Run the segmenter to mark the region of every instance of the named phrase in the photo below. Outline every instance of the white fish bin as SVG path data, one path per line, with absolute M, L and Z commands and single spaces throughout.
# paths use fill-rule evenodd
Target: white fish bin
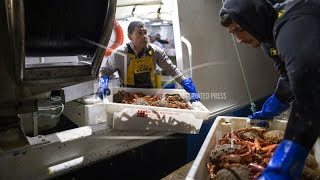
M 202 124 L 205 119 L 206 121 L 209 117 L 209 110 L 200 102 L 195 102 L 191 104 L 189 101 L 190 100 L 189 93 L 182 89 L 155 89 L 133 88 L 111 88 L 111 94 L 104 101 L 104 108 L 107 118 L 107 122 L 108 126 L 114 129 L 121 130 L 139 130 L 162 131 L 181 133 L 190 134 L 198 134 Z M 119 92 L 119 91 L 123 91 L 131 93 L 142 93 L 146 95 L 156 95 L 162 98 L 164 98 L 166 94 L 178 94 L 189 103 L 190 109 L 181 109 L 173 108 L 142 105 L 118 103 L 113 102 L 113 95 Z
M 210 156 L 211 152 L 214 148 L 219 142 L 219 140 L 223 138 L 224 134 L 228 133 L 244 128 L 249 128 L 251 127 L 249 118 L 242 117 L 238 117 L 218 116 L 215 120 L 196 158 L 193 163 L 189 172 L 187 175 L 186 179 L 189 180 L 210 179 L 209 169 L 208 171 L 207 163 L 210 163 Z M 286 126 L 288 121 L 282 120 L 274 120 L 268 122 L 270 126 L 267 130 L 281 130 L 285 131 Z M 319 163 L 318 159 L 320 154 L 319 138 L 317 143 L 316 143 L 312 152 L 317 160 L 318 166 L 319 168 Z

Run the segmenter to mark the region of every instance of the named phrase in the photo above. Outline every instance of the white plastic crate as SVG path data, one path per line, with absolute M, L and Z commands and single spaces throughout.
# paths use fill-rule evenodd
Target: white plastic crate
M 106 122 L 106 115 L 104 112 L 104 105 L 101 100 L 96 96 L 98 95 L 91 95 L 82 98 L 75 101 L 71 101 L 66 103 L 65 108 L 63 114 L 69 119 L 79 126 L 84 126 L 93 125 Z
M 107 119 L 108 125 L 114 129 L 121 130 L 143 130 L 164 131 L 168 131 L 172 132 L 194 134 L 198 133 L 201 127 L 203 120 L 207 120 L 209 117 L 209 111 L 201 102 L 191 103 L 191 109 L 180 109 L 163 107 L 159 107 L 138 105 L 117 103 L 113 103 L 113 95 L 119 91 L 123 90 L 130 93 L 137 92 L 141 92 L 147 95 L 158 95 L 163 96 L 166 94 L 178 94 L 182 97 L 188 99 L 190 95 L 185 90 L 179 89 L 151 89 L 129 88 L 111 88 L 111 95 L 107 97 L 106 101 L 104 101 L 105 107 L 105 111 L 107 115 Z
M 234 117 L 222 116 L 218 116 L 214 122 L 195 160 L 186 178 L 188 180 L 194 180 L 211 179 L 206 166 L 206 163 L 210 162 L 210 152 L 215 146 L 218 142 L 218 140 L 222 138 L 224 134 L 242 128 L 251 127 L 249 122 L 249 118 Z M 270 129 L 281 130 L 285 130 L 286 125 L 288 121 L 282 120 L 275 120 L 270 123 Z

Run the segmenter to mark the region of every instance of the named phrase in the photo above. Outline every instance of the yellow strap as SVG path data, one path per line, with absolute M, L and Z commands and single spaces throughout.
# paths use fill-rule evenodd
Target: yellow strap
M 274 48 L 270 48 L 270 54 L 273 55 L 279 55 L 278 50 Z
M 284 11 L 285 10 L 280 10 L 278 13 L 278 18 L 279 18 L 283 15 Z

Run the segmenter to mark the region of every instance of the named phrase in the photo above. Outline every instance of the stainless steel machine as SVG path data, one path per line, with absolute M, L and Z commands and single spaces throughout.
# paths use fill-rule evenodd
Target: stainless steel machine
M 105 49 L 103 48 L 108 42 L 112 32 L 116 6 L 116 0 L 16 0 L 0 0 L 0 7 L 0 81 L 1 85 L 0 98 L 0 150 L 4 151 L 27 145 L 28 142 L 20 126 L 20 120 L 18 114 L 37 111 L 37 100 L 50 97 L 49 91 L 91 80 L 97 77 L 99 67 L 103 58 Z M 71 56 L 77 56 L 84 55 L 88 57 L 85 60 L 81 59 L 77 62 L 61 62 L 34 64 L 25 62 L 26 57 L 48 57 Z M 98 46 L 100 44 L 104 46 Z

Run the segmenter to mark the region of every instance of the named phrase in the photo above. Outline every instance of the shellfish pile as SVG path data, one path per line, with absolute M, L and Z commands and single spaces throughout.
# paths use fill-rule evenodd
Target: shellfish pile
M 163 98 L 159 95 L 145 95 L 144 93 L 138 92 L 131 93 L 126 91 L 122 90 L 113 95 L 113 102 L 120 103 L 130 104 L 141 105 L 153 106 L 164 107 L 172 108 L 185 109 L 191 109 L 191 105 L 184 99 L 178 94 L 165 94 L 164 98 Z
M 233 132 L 226 133 L 210 153 L 210 161 L 207 165 L 208 172 L 210 173 L 210 179 L 248 179 L 258 179 L 265 167 L 266 167 L 278 145 L 283 138 L 284 132 L 280 130 L 273 130 L 267 131 L 266 129 L 248 128 L 244 128 Z M 320 175 L 314 155 L 309 154 L 309 155 L 306 161 L 302 179 L 319 179 Z

